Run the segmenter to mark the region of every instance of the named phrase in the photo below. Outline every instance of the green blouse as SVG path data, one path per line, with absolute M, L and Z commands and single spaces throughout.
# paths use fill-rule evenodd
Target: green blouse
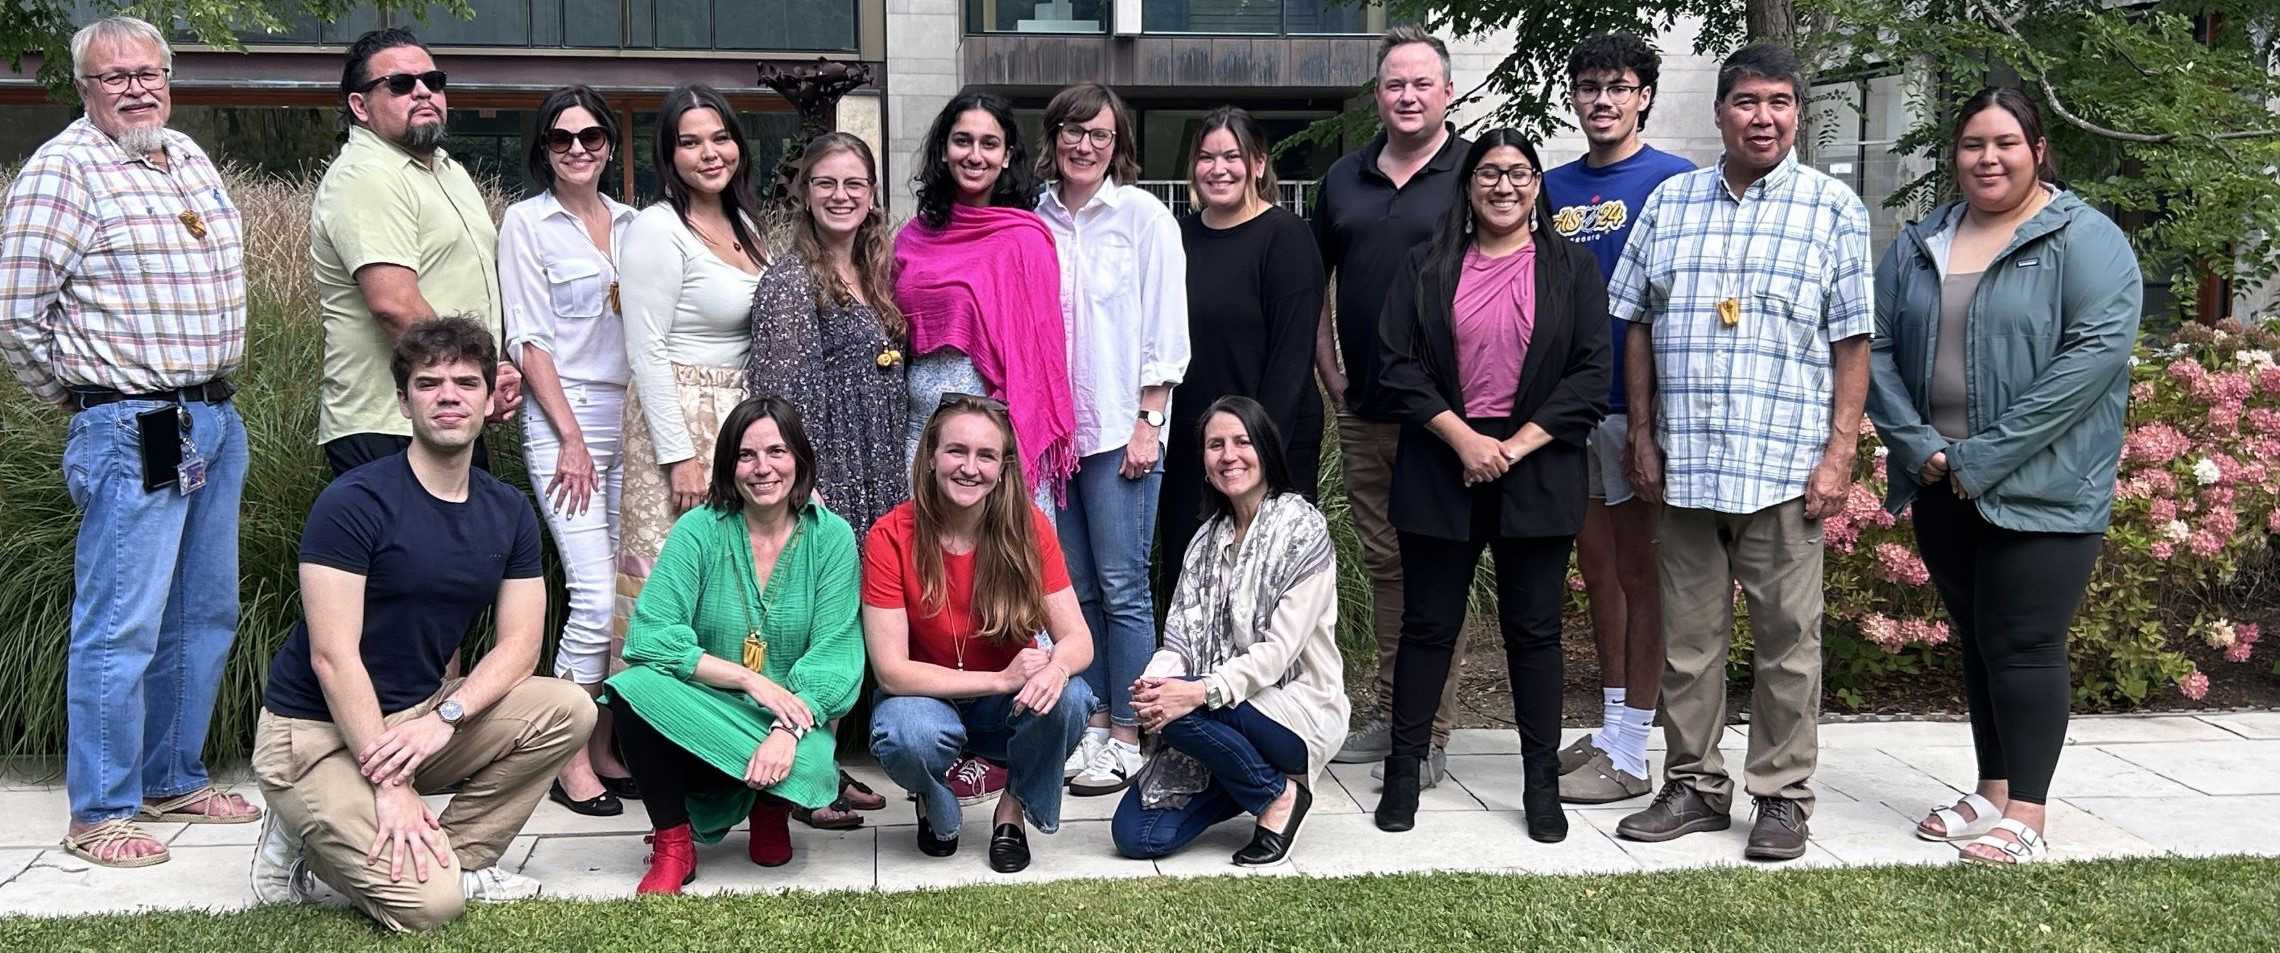
M 854 534 L 845 520 L 812 502 L 799 510 L 793 536 L 779 556 L 764 593 L 757 590 L 751 549 L 743 517 L 701 506 L 677 519 L 638 601 L 626 634 L 624 657 L 631 667 L 608 680 L 609 694 L 624 701 L 667 738 L 733 778 L 743 778 L 751 756 L 768 735 L 774 716 L 743 693 L 716 689 L 694 680 L 697 661 L 707 654 L 741 665 L 746 634 L 757 627 L 767 647 L 761 674 L 800 697 L 816 717 L 819 726 L 798 743 L 792 771 L 767 792 L 807 808 L 827 807 L 839 793 L 834 739 L 823 723 L 847 713 L 861 688 L 865 659 L 859 620 L 858 561 Z M 714 843 L 750 813 L 756 794 L 738 786 L 728 791 L 691 794 L 689 809 L 697 839 Z

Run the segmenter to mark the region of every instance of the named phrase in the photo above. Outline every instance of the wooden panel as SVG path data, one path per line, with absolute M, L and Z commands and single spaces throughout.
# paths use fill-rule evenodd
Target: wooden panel
M 1137 89 L 1303 89 L 1318 92 L 1343 92 L 1357 87 L 1369 77 L 1374 64 L 1375 38 L 1244 36 L 1148 36 L 1124 38 L 1095 36 L 993 34 L 968 36 L 963 43 L 964 80 L 969 83 L 998 88 L 1012 87 L 1044 90 L 1092 80 Z

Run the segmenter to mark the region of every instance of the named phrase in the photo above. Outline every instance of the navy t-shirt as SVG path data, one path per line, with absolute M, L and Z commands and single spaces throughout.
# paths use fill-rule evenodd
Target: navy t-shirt
M 481 469 L 470 471 L 467 500 L 454 503 L 433 497 L 415 477 L 406 455 L 400 453 L 357 467 L 331 482 L 313 506 L 300 541 L 299 560 L 366 577 L 360 654 L 384 716 L 424 702 L 440 688 L 444 668 L 478 615 L 495 603 L 503 580 L 541 576 L 539 526 L 526 496 Z M 305 619 L 296 625 L 270 664 L 264 700 L 266 709 L 286 717 L 333 720 L 311 663 L 310 636 Z
M 1561 235 L 1586 246 L 1596 257 L 1604 279 L 1611 279 L 1637 216 L 1652 192 L 1669 177 L 1695 169 L 1692 162 L 1645 145 L 1636 154 L 1612 164 L 1594 169 L 1582 158 L 1553 169 L 1544 176 L 1545 197 L 1552 207 L 1555 228 Z M 1613 352 L 1610 413 L 1625 413 L 1624 350 L 1628 322 L 1611 318 L 1611 345 Z

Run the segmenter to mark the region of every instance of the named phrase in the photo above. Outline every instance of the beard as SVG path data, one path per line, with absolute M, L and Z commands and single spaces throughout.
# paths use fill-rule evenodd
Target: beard
M 123 150 L 132 155 L 149 155 L 163 152 L 165 148 L 165 128 L 161 126 L 138 126 L 122 130 L 114 139 Z
M 429 122 L 410 124 L 399 142 L 406 150 L 415 154 L 424 155 L 433 153 L 446 139 L 446 130 L 442 122 Z

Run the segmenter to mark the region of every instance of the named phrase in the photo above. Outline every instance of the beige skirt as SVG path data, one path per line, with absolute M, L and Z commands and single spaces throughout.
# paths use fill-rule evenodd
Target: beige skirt
M 625 397 L 622 437 L 623 486 L 620 507 L 620 543 L 617 551 L 613 624 L 616 637 L 623 640 L 639 595 L 680 512 L 673 507 L 670 470 L 657 462 L 657 448 L 644 410 L 645 396 L 638 386 L 629 386 Z M 743 369 L 675 364 L 673 368 L 678 402 L 696 458 L 710 472 L 716 440 L 722 422 L 744 397 Z M 613 663 L 612 672 L 623 667 Z

